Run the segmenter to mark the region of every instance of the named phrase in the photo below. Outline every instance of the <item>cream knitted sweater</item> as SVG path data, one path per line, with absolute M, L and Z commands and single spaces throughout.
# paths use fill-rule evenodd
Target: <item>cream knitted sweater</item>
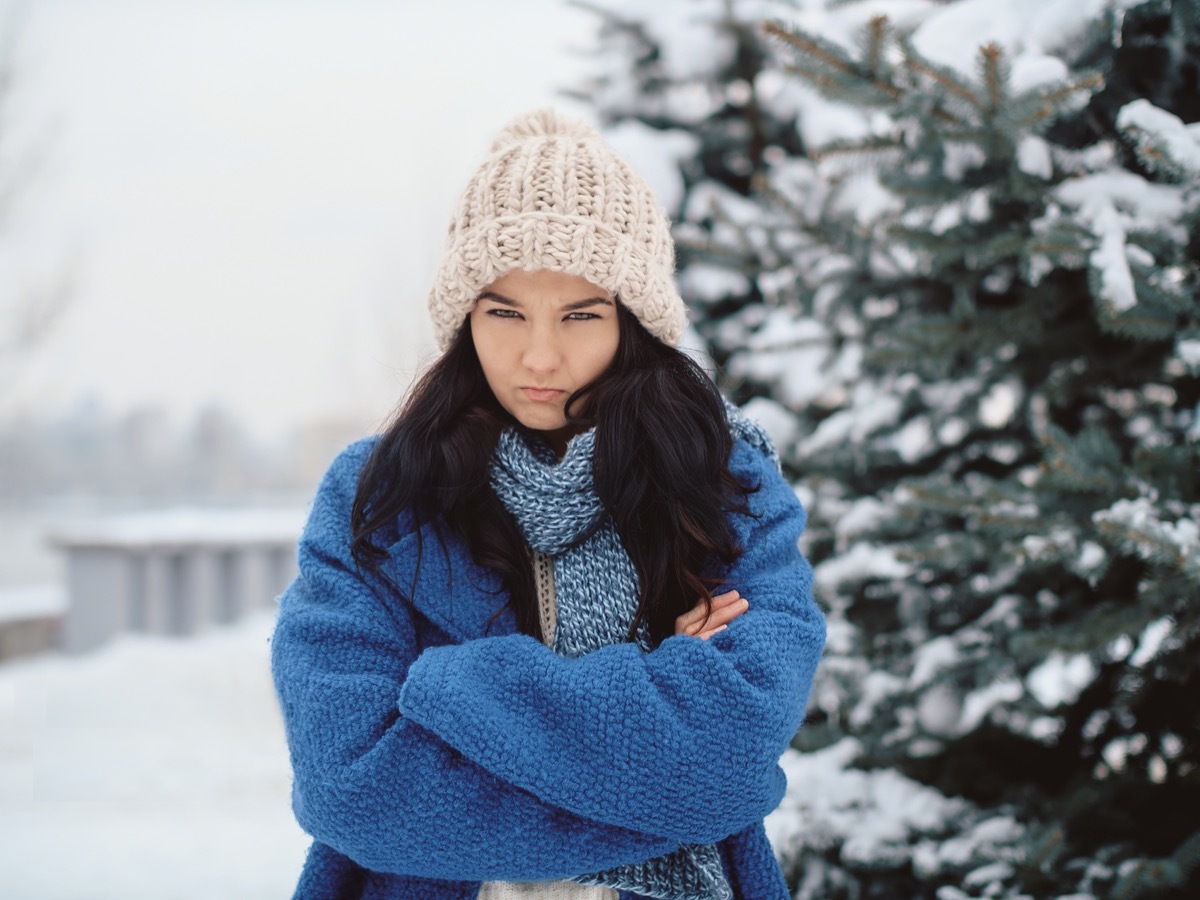
M 611 888 L 579 884 L 571 881 L 564 880 L 549 882 L 525 882 L 521 883 L 497 881 L 484 882 L 478 895 L 479 900 L 617 900 L 619 894 Z M 539 602 L 540 620 L 545 643 L 552 644 L 556 625 L 556 607 L 552 556 L 533 550 L 533 566 Z

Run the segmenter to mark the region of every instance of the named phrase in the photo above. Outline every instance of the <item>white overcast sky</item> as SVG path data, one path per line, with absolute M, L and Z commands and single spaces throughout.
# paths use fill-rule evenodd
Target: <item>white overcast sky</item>
M 512 116 L 548 102 L 586 118 L 587 111 L 555 95 L 582 78 L 596 27 L 592 16 L 557 0 L 94 0 L 25 0 L 15 43 L 15 85 L 1 124 L 4 158 L 43 147 L 40 172 L 0 232 L 0 286 L 7 294 L 72 270 L 73 300 L 51 339 L 0 388 L 0 420 L 34 409 L 55 416 L 94 396 L 112 413 L 160 403 L 182 420 L 204 404 L 223 404 L 263 436 L 315 418 L 357 416 L 374 422 L 389 410 L 423 357 L 433 352 L 423 305 L 453 202 L 497 130 Z

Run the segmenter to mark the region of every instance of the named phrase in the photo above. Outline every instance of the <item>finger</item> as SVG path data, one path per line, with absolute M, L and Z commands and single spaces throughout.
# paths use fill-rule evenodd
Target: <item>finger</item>
M 677 624 L 687 625 L 703 621 L 708 611 L 703 600 L 699 600 L 697 604 L 677 618 Z M 736 589 L 713 597 L 711 607 L 715 609 L 735 603 L 740 598 Z
M 720 625 L 719 627 L 703 632 L 697 636 L 702 640 L 706 640 L 715 634 L 727 629 L 727 625 Z
M 707 607 L 703 600 L 699 600 L 686 612 L 681 614 L 676 620 L 676 624 L 690 624 L 696 622 L 702 622 L 708 611 Z M 739 598 L 737 590 L 728 590 L 723 594 L 716 594 L 713 599 L 712 608 L 736 604 Z
M 744 598 L 738 598 L 719 607 L 714 607 L 711 613 L 700 621 L 692 623 L 685 629 L 688 634 L 697 634 L 703 631 L 709 630 L 718 625 L 724 625 L 743 613 L 748 607 L 748 601 Z
M 726 624 L 744 613 L 748 607 L 748 602 L 743 597 L 734 602 L 713 611 L 702 627 L 705 631 L 713 627 Z
M 705 608 L 701 602 L 676 618 L 676 626 L 677 630 L 685 630 L 691 626 L 702 622 L 705 616 Z
M 740 598 L 739 592 L 735 589 L 717 595 L 713 595 L 713 606 L 719 606 L 734 602 Z
M 730 607 L 738 607 L 742 599 L 738 590 L 734 589 L 711 597 L 711 605 L 707 606 L 702 598 L 696 605 L 675 619 L 675 634 L 688 634 L 695 635 L 707 625 L 716 611 Z M 742 603 L 739 612 L 744 610 L 746 604 Z

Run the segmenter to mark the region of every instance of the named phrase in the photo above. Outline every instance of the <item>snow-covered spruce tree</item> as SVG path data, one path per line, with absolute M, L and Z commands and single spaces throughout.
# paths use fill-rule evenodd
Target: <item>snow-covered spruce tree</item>
M 791 0 L 657 0 L 652 5 L 641 0 L 571 0 L 597 16 L 598 32 L 591 78 L 579 89 L 570 93 L 593 107 L 609 140 L 647 176 L 676 224 L 679 283 L 691 306 L 702 309 L 708 322 L 763 301 L 746 254 L 729 251 L 711 239 L 725 208 L 750 195 L 770 162 L 805 155 L 795 105 L 778 102 L 777 93 L 785 79 L 760 25 L 765 18 L 795 9 Z
M 902 17 L 855 30 L 880 7 L 870 3 L 724 3 L 717 0 L 667 0 L 651 9 L 613 0 L 603 3 L 602 75 L 592 87 L 598 111 L 642 168 L 665 170 L 659 188 L 677 218 L 682 284 L 728 389 L 772 429 L 811 512 L 807 543 L 831 617 L 831 643 L 797 755 L 789 758 L 789 795 L 773 825 L 801 897 L 1119 896 L 1186 895 L 1195 876 L 1196 711 L 1194 671 L 1197 396 L 1195 130 L 1195 24 L 1178 4 L 1014 2 L 1000 14 L 983 2 L 897 4 Z M 753 13 L 776 14 L 806 46 L 772 59 L 744 26 Z M 743 156 L 737 143 L 764 121 L 797 128 Z M 990 23 L 1014 50 L 980 54 Z M 754 54 L 735 51 L 727 24 L 731 11 Z M 723 177 L 722 152 L 750 179 Z M 952 68 L 965 48 L 979 63 Z M 802 71 L 782 79 L 782 61 Z
M 1132 45 L 1186 62 L 1197 43 L 1196 3 L 1140 5 L 1083 22 L 1046 3 L 1060 17 L 1027 24 L 1063 28 L 1035 43 L 1054 52 L 1014 55 L 993 42 L 979 47 L 974 74 L 947 64 L 978 23 L 983 3 L 965 0 L 932 13 L 908 34 L 871 20 L 853 50 L 791 22 L 771 26 L 797 74 L 828 97 L 872 112 L 870 134 L 828 145 L 766 172 L 757 216 L 742 215 L 735 248 L 754 256 L 766 302 L 701 330 L 723 351 L 741 397 L 773 423 L 813 511 L 810 549 L 832 618 L 831 643 L 806 740 L 852 736 L 857 767 L 898 769 L 950 796 L 1008 815 L 907 857 L 908 873 L 808 842 L 808 864 L 832 872 L 808 896 L 906 890 L 897 896 L 991 896 L 1195 896 L 1200 883 L 1200 526 L 1200 126 L 1195 125 L 1195 69 L 1169 72 L 1178 87 L 1135 98 Z M 1033 4 L 1018 3 L 1010 14 L 1037 17 Z

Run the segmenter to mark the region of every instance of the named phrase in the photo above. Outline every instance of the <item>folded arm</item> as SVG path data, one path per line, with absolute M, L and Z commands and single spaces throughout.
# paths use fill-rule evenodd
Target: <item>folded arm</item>
M 397 713 L 397 698 L 417 652 L 411 611 L 403 602 L 385 603 L 356 575 L 348 558 L 348 491 L 353 492 L 353 480 L 334 477 L 337 464 L 318 495 L 300 550 L 300 574 L 281 599 L 280 617 L 272 641 L 272 672 L 283 713 L 294 773 L 293 804 L 297 820 L 308 833 L 371 870 L 458 880 L 557 878 L 654 857 L 676 849 L 678 842 L 630 829 L 594 822 L 542 800 L 471 761 L 427 729 Z
M 630 644 L 609 646 L 577 659 L 561 658 L 528 636 L 512 635 L 429 649 L 413 664 L 400 697 L 400 711 L 499 777 L 584 818 L 668 836 L 682 842 L 714 842 L 762 819 L 781 799 L 785 781 L 777 761 L 799 727 L 825 634 L 823 619 L 811 596 L 811 569 L 796 547 L 805 516 L 792 491 L 761 454 L 739 443 L 731 468 L 743 481 L 762 485 L 750 498 L 752 516 L 734 516 L 744 554 L 726 573 L 727 585 L 749 599 L 749 609 L 708 641 L 684 635 L 670 637 L 649 654 Z

